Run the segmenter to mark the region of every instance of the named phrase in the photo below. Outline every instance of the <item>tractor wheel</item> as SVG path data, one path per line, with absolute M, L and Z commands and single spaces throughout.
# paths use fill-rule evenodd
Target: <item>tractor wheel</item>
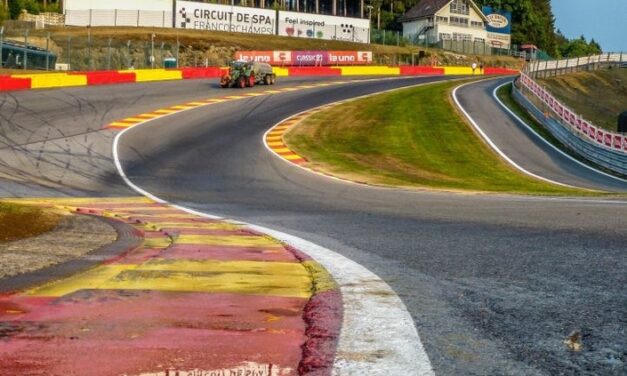
M 271 79 L 271 83 L 273 86 L 276 82 L 276 75 L 273 74 Z
M 264 78 L 264 84 L 266 85 L 270 85 L 272 81 L 271 75 L 265 75 Z
M 245 88 L 246 86 L 246 81 L 245 77 L 241 77 L 238 79 L 237 86 L 240 88 Z
M 255 78 L 254 74 L 250 73 L 252 74 L 248 77 L 247 84 L 248 87 L 254 87 L 255 83 Z
M 230 82 L 228 81 L 225 81 L 221 82 L 220 86 L 223 88 L 228 88 L 230 84 Z

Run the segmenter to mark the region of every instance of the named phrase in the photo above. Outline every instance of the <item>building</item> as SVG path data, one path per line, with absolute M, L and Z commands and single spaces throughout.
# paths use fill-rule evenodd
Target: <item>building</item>
M 422 0 L 400 18 L 403 25 L 403 36 L 415 42 L 434 44 L 446 41 L 475 42 L 484 44 L 488 43 L 488 36 L 487 27 L 489 20 L 472 0 Z

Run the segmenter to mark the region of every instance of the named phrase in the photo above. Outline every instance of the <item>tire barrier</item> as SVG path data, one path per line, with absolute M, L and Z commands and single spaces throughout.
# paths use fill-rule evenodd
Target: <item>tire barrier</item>
M 220 78 L 224 70 L 229 68 L 219 67 L 187 67 L 176 69 L 146 69 L 111 71 L 18 74 L 12 75 L 0 75 L 0 91 L 8 91 L 47 88 L 55 88 L 77 86 L 88 86 L 172 80 Z M 299 67 L 273 67 L 274 72 L 278 77 L 299 76 L 391 76 L 432 75 L 472 75 L 472 68 L 468 67 L 399 66 L 359 66 L 307 67 L 301 66 Z M 475 75 L 504 75 L 519 74 L 516 70 L 501 68 L 485 68 L 484 72 L 475 71 Z

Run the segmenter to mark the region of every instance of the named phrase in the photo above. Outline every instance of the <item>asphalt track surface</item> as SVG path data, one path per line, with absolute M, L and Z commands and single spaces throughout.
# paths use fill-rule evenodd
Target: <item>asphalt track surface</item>
M 262 135 L 273 124 L 294 113 L 329 102 L 391 88 L 434 80 L 430 78 L 406 78 L 315 89 L 236 101 L 180 113 L 130 130 L 121 140 L 120 153 L 126 173 L 135 184 L 166 200 L 205 212 L 275 228 L 332 249 L 364 265 L 392 286 L 410 311 L 437 375 L 621 374 L 626 370 L 625 302 L 625 256 L 627 204 L 620 200 L 590 199 L 556 199 L 499 195 L 465 195 L 375 188 L 339 182 L 303 171 L 271 155 L 262 144 Z M 0 172 L 13 181 L 3 181 L 0 196 L 36 195 L 41 192 L 58 195 L 127 195 L 131 194 L 116 175 L 107 150 L 113 133 L 95 131 L 108 122 L 167 105 L 223 94 L 213 83 L 199 81 L 1 94 L 2 138 Z M 535 161 L 552 160 L 554 171 L 591 187 L 602 188 L 615 183 L 571 166 L 540 146 L 521 160 L 529 169 L 539 167 Z M 485 105 L 472 109 L 480 126 L 514 123 L 503 110 Z M 475 100 L 487 103 L 494 83 L 474 85 L 458 93 L 462 104 Z M 582 331 L 584 352 L 569 352 L 562 342 L 574 330 Z M 509 137 L 522 143 L 530 136 L 513 130 Z M 625 191 L 624 184 L 613 188 Z

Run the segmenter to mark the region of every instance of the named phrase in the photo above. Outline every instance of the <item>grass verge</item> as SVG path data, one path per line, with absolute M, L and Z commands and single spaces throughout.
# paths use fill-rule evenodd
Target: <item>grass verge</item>
M 39 235 L 52 230 L 56 227 L 61 218 L 60 215 L 54 212 L 31 206 L 27 206 L 10 203 L 6 203 L 0 202 L 0 243 L 5 242 L 18 240 Z
M 463 120 L 450 100 L 450 92 L 460 82 L 448 82 L 410 88 L 345 103 L 315 114 L 288 132 L 284 138 L 290 148 L 310 160 L 310 166 L 351 180 L 380 185 L 427 188 L 450 190 L 546 195 L 591 195 L 590 191 L 572 189 L 551 184 L 523 175 L 493 153 Z
M 617 120 L 620 113 L 626 110 L 627 96 L 627 69 L 614 68 L 590 72 L 578 72 L 555 77 L 543 78 L 537 80 L 546 86 L 553 95 L 586 119 L 590 120 L 595 125 L 610 131 L 617 132 Z

